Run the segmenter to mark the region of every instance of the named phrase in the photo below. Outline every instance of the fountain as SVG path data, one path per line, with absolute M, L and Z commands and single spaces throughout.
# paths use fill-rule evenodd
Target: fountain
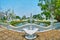
M 23 32 L 24 31 L 26 34 L 25 33 L 25 38 L 29 40 L 32 40 L 38 37 L 37 36 L 35 33 L 38 31 L 39 32 L 43 32 L 48 31 L 56 28 L 53 26 L 54 22 L 54 19 L 52 13 L 51 16 L 50 20 L 51 24 L 47 27 L 43 26 L 45 27 L 35 24 L 32 23 L 33 18 L 32 20 L 32 15 L 31 13 L 30 19 L 30 23 L 28 25 L 28 23 L 24 25 L 17 27 L 10 26 L 9 24 L 0 24 L 3 25 L 6 29 L 19 32 Z M 20 30 L 24 30 L 22 31 Z
M 25 36 L 26 39 L 35 39 L 36 37 L 37 36 L 33 33 L 36 33 L 38 30 L 38 28 L 32 30 L 30 29 L 31 30 L 26 29 L 22 29 L 27 33 Z
M 28 29 L 24 29 L 26 28 L 22 29 L 27 33 L 25 36 L 26 39 L 30 39 L 31 40 L 36 38 L 36 35 L 33 33 L 36 33 L 38 30 L 38 28 L 33 29 L 32 26 L 32 25 L 29 26 L 31 27 Z M 31 24 L 32 24 L 32 15 L 31 13 L 30 20 L 30 24 Z

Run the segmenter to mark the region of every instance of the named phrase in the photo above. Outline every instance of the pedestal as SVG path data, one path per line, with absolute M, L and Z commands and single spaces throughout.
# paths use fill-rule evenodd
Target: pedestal
M 26 34 L 25 37 L 26 39 L 31 40 L 35 39 L 37 36 L 36 34 L 31 34 L 33 35 Z

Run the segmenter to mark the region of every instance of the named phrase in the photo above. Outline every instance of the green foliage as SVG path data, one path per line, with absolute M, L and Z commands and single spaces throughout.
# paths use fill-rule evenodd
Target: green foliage
M 45 11 L 40 14 L 43 15 L 43 13 L 46 17 L 46 19 L 50 19 L 51 15 L 50 16 L 50 12 L 47 12 Z
M 43 19 L 41 15 L 42 14 L 36 14 L 38 15 L 33 15 L 34 20 L 35 19 L 39 19 L 42 20 Z
M 16 19 L 22 19 L 18 16 L 16 16 Z
M 3 20 L 7 20 L 7 18 L 5 17 L 3 17 Z
M 22 23 L 19 21 L 11 21 L 10 24 L 14 26 L 17 24 Z
M 28 20 L 28 23 L 30 23 L 30 20 Z M 34 20 L 32 20 L 32 23 L 34 23 Z
M 25 14 L 22 18 L 22 19 L 26 19 L 26 18 Z
M 60 17 L 60 0 L 39 0 L 38 6 L 41 8 L 42 11 L 43 11 L 43 14 L 45 14 L 46 15 L 46 17 L 49 17 L 50 15 L 49 13 L 51 13 L 53 11 L 53 14 L 55 16 L 55 19 L 57 19 L 58 21 L 60 21 L 59 17 Z M 49 11 L 49 13 L 46 13 L 47 11 Z M 44 1 L 44 4 L 43 4 L 43 1 Z M 48 16 L 49 15 L 49 16 Z

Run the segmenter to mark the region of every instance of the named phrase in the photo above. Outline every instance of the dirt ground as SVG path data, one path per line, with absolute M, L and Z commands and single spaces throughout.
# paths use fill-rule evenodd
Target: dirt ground
M 25 33 L 23 32 L 18 32 L 5 29 L 5 30 L 0 31 L 0 40 L 26 40 L 28 39 L 24 38 Z M 58 30 L 50 30 L 52 31 L 43 32 L 39 33 L 41 32 L 36 32 L 37 36 L 38 35 L 36 39 L 33 40 L 60 40 L 60 31 Z

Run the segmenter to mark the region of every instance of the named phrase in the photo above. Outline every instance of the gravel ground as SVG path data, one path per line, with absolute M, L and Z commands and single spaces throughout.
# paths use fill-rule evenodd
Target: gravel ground
M 23 32 L 17 32 L 5 29 L 5 30 L 0 31 L 0 40 L 28 40 L 24 38 L 25 33 Z M 35 39 L 33 40 L 60 40 L 60 31 L 56 30 L 50 30 L 52 31 L 43 32 L 39 33 L 41 32 L 37 32 L 35 33 L 39 36 Z

